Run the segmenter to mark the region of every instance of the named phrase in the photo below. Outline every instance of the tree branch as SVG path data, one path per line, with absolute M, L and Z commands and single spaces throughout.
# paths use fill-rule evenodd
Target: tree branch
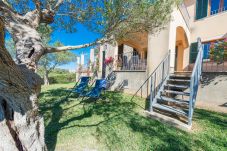
M 0 0 L 0 17 L 1 17 L 5 20 L 3 21 L 7 21 L 7 22 L 11 20 L 15 20 L 18 18 L 16 17 L 21 17 L 18 13 L 13 10 L 5 0 L 4 1 Z
M 69 46 L 53 47 L 47 47 L 45 53 L 61 52 L 65 51 L 74 50 L 75 50 L 88 47 L 93 46 L 98 44 L 102 44 L 106 42 L 111 42 L 109 41 L 113 40 L 113 38 L 109 39 L 104 39 L 98 40 L 94 42 L 80 45 L 73 46 Z
M 35 3 L 36 8 L 40 13 L 41 11 L 41 4 L 40 0 L 33 0 L 34 4 Z
M 3 3 L 9 7 L 10 7 L 10 6 L 7 0 L 2 0 Z
M 53 9 L 55 11 L 57 11 L 62 3 L 65 1 L 63 0 L 58 0 Z

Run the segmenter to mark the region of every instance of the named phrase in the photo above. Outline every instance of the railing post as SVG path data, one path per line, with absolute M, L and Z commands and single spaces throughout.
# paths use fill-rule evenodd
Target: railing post
M 167 67 L 168 65 L 167 76 L 170 72 L 170 58 L 171 50 L 169 50 L 168 56 L 168 60 L 167 65 L 168 63 Z
M 151 81 L 150 94 L 150 102 L 149 107 L 150 105 L 149 110 L 151 112 L 153 112 L 153 108 L 152 104 L 153 100 L 153 76 L 151 76 Z
M 162 71 L 162 83 L 164 79 L 164 69 L 165 61 L 163 62 Z
M 142 92 L 143 87 L 141 87 L 141 97 L 142 99 L 142 95 L 143 91 Z
M 193 101 L 194 91 L 193 87 L 194 83 L 194 77 L 191 77 L 190 90 L 191 90 L 190 94 L 190 98 L 189 102 L 190 100 L 189 105 L 189 111 L 188 115 L 189 113 L 188 118 L 188 125 L 191 126 L 192 122 L 192 115 L 193 109 L 192 111 Z

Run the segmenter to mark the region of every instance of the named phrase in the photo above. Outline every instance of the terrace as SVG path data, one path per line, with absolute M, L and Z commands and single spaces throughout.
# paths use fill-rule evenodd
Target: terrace
M 118 44 L 117 55 L 114 56 L 114 69 L 117 71 L 146 71 L 147 67 L 147 52 L 148 38 L 148 34 L 146 33 L 137 33 L 133 34 L 128 38 L 121 41 L 118 41 Z

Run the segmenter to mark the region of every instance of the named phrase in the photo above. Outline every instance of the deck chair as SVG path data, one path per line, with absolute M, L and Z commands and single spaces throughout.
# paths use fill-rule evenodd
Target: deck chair
M 107 85 L 107 81 L 104 79 L 98 79 L 97 81 L 96 79 L 95 85 L 91 90 L 83 95 L 82 95 L 83 97 L 96 98 L 96 99 L 100 97 L 102 91 L 106 89 Z
M 67 90 L 69 91 L 69 95 L 68 93 L 67 97 L 72 93 L 82 94 L 85 90 L 86 87 L 88 87 L 88 82 L 89 84 L 90 77 L 84 76 L 85 77 L 81 77 L 79 80 L 71 90 Z

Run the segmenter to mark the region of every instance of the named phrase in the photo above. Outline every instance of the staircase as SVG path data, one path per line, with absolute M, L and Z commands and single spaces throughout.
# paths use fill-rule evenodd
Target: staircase
M 161 87 L 159 91 L 152 102 L 150 111 L 159 113 L 163 115 L 178 119 L 179 120 L 184 123 L 188 123 L 189 115 L 189 110 L 190 104 L 189 106 L 190 94 L 190 85 L 191 73 L 176 73 L 172 74 L 169 74 L 168 76 Z
M 168 53 L 167 57 L 163 60 L 150 76 L 149 75 L 151 85 L 150 92 L 150 105 L 149 112 L 156 116 L 160 115 L 162 120 L 173 121 L 184 124 L 190 129 L 192 124 L 192 117 L 194 109 L 198 88 L 200 82 L 202 71 L 203 49 L 202 44 L 200 39 L 198 39 L 198 53 L 196 61 L 192 72 L 179 72 L 171 73 L 169 72 L 170 64 L 170 53 Z M 157 118 L 160 119 L 160 117 Z

